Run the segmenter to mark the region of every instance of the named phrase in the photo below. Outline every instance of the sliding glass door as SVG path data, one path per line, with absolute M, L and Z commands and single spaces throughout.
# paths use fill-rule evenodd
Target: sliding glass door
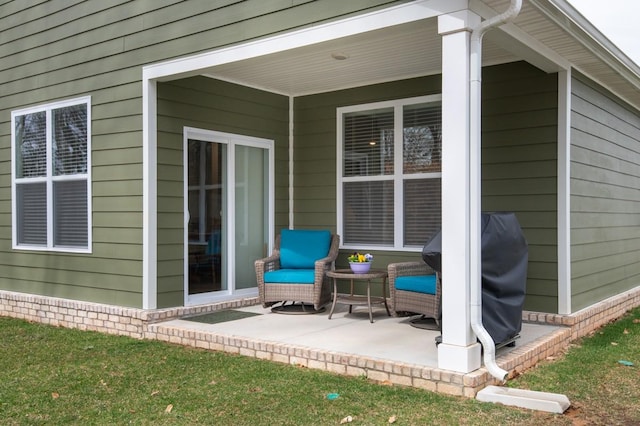
M 256 259 L 263 257 L 272 233 L 270 227 L 272 212 L 272 186 L 273 142 L 244 136 L 185 128 L 185 247 L 185 304 L 192 304 L 250 295 L 257 292 L 255 272 L 253 264 Z

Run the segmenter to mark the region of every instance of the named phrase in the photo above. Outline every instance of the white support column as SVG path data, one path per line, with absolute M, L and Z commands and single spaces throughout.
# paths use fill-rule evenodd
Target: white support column
M 572 310 L 571 305 L 571 254 L 570 231 L 570 148 L 571 116 L 571 69 L 558 72 L 558 164 L 558 192 L 557 196 L 558 210 L 558 261 L 558 314 L 570 314 Z
M 157 90 L 156 81 L 149 79 L 143 75 L 142 85 L 143 93 L 143 214 L 143 273 L 142 304 L 143 309 L 155 309 L 157 305 L 157 132 Z
M 470 161 L 470 31 L 480 23 L 480 17 L 467 10 L 439 16 L 439 32 L 442 36 L 442 217 L 442 259 L 443 297 L 442 342 L 438 347 L 438 368 L 466 373 L 478 369 L 481 365 L 481 346 L 471 328 L 470 313 L 470 214 L 471 210 Z

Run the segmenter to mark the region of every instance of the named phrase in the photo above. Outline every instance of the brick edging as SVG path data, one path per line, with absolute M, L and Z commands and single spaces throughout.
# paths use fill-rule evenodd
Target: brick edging
M 212 304 L 151 310 L 111 305 L 15 292 L 0 290 L 0 316 L 6 316 L 56 326 L 128 336 L 139 339 L 148 338 L 148 328 L 150 324 L 187 316 L 205 314 L 213 311 L 254 305 L 258 303 L 257 297 L 248 298 L 239 300 L 220 302 Z
M 621 318 L 625 313 L 640 305 L 640 286 L 609 298 L 571 314 L 566 315 L 524 311 L 522 317 L 525 322 L 548 324 L 568 327 L 572 330 L 571 341 L 585 336 L 604 325 Z

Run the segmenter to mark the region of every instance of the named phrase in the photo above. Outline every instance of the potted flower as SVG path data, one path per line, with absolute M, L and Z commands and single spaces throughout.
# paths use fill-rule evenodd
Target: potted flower
M 369 254 L 370 253 L 363 254 L 355 252 L 349 256 L 348 259 L 351 270 L 355 273 L 364 273 L 368 272 L 371 266 L 373 259 L 373 255 Z

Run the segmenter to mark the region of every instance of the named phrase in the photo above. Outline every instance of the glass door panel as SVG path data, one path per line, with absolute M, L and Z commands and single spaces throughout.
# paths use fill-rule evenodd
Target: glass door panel
M 189 270 L 188 293 L 193 294 L 213 292 L 227 289 L 226 271 L 224 267 L 226 256 L 226 244 L 224 244 L 226 233 L 226 222 L 225 217 L 227 192 L 225 183 L 227 154 L 227 145 L 191 139 L 188 142 L 188 214 Z
M 268 151 L 262 148 L 247 146 L 236 145 L 235 156 L 235 215 L 235 289 L 242 289 L 256 287 L 256 278 L 254 264 L 255 260 L 264 257 L 265 237 L 267 233 L 268 179 Z

